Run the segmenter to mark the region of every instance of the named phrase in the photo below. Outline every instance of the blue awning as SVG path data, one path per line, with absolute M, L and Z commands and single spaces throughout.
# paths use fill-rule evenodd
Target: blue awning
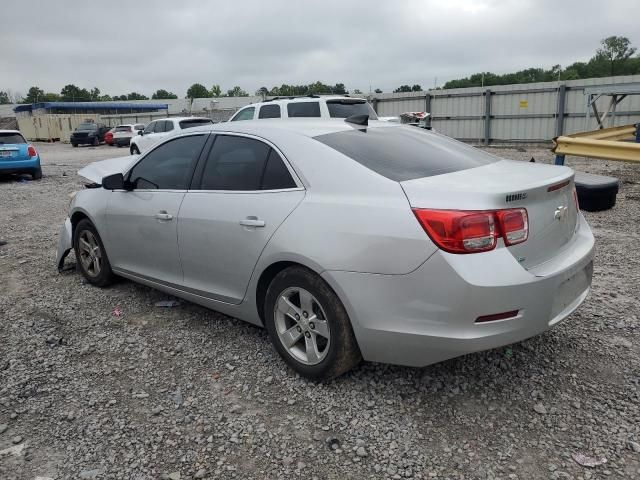
M 109 102 L 40 102 L 33 104 L 27 104 L 19 105 L 13 109 L 17 112 L 31 111 L 35 109 L 48 109 L 67 110 L 71 111 L 76 110 L 126 110 L 142 112 L 147 111 L 168 110 L 168 104 L 152 103 Z

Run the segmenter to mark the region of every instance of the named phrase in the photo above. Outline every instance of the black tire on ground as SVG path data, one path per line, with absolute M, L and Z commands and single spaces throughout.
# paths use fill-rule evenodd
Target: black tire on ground
M 94 137 L 93 144 L 93 146 L 99 146 L 100 142 L 99 138 L 98 137 Z
M 362 359 L 361 354 L 354 335 L 348 315 L 342 303 L 336 294 L 322 278 L 310 270 L 300 266 L 294 266 L 286 269 L 279 273 L 272 281 L 267 290 L 264 307 L 265 324 L 272 343 L 277 351 L 287 364 L 302 376 L 315 380 L 326 380 L 339 376 L 356 366 Z M 295 358 L 283 344 L 278 335 L 276 328 L 276 305 L 281 295 L 289 288 L 301 288 L 310 293 L 318 302 L 325 313 L 330 332 L 330 341 L 328 345 L 328 352 L 322 361 L 314 365 L 308 365 Z
M 135 145 L 131 145 L 130 150 L 131 155 L 135 155 L 140 154 L 140 152 L 137 146 L 134 144 Z
M 115 276 L 112 271 L 104 246 L 98 233 L 91 221 L 87 219 L 84 219 L 79 222 L 74 231 L 73 240 L 73 246 L 76 258 L 76 267 L 82 274 L 87 281 L 93 285 L 100 287 L 104 287 L 108 286 L 114 282 Z M 83 254 L 80 245 L 81 238 L 86 231 L 95 239 L 100 251 L 100 270 L 94 274 L 87 270 L 81 258 Z
M 41 168 L 37 168 L 39 169 L 33 171 L 31 175 L 33 180 L 40 180 L 42 177 L 42 170 Z
M 72 147 L 76 148 L 77 146 L 78 148 L 78 144 L 76 143 L 72 143 Z
M 619 182 L 617 178 L 580 172 L 576 172 L 575 177 L 575 183 L 580 209 L 587 211 L 603 211 L 614 207 L 619 187 Z

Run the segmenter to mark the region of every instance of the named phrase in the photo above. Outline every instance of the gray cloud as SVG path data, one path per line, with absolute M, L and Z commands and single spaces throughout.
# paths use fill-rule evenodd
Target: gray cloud
M 640 3 L 636 0 L 597 1 L 503 0 L 483 0 L 325 1 L 321 3 L 277 0 L 195 1 L 155 1 L 144 4 L 119 1 L 98 4 L 90 1 L 54 1 L 17 0 L 2 4 L 3 20 L 0 30 L 0 90 L 10 88 L 24 93 L 32 84 L 56 93 L 68 82 L 87 88 L 98 86 L 104 93 L 119 94 L 136 91 L 149 95 L 158 88 L 165 88 L 183 97 L 189 85 L 197 81 L 206 85 L 220 84 L 224 90 L 239 85 L 251 93 L 261 86 L 270 87 L 284 83 L 343 82 L 351 89 L 381 88 L 387 92 L 403 83 L 432 86 L 436 77 L 439 83 L 480 71 L 505 72 L 532 66 L 552 66 L 590 58 L 603 36 L 627 35 L 637 44 Z

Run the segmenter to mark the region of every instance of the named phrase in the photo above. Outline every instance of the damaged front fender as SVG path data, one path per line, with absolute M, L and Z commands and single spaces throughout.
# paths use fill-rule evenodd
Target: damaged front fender
M 72 243 L 72 226 L 70 218 L 67 218 L 64 223 L 60 231 L 58 245 L 56 263 L 59 272 L 64 271 L 64 263 L 65 259 L 69 253 L 73 246 Z

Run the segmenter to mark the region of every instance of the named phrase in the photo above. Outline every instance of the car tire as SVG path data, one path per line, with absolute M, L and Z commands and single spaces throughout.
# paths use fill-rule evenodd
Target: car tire
M 76 143 L 72 143 L 72 147 L 77 148 L 78 146 L 78 144 Z
M 87 219 L 84 219 L 79 222 L 74 231 L 73 241 L 73 245 L 76 258 L 76 267 L 90 284 L 100 287 L 105 287 L 113 283 L 115 276 L 112 271 L 104 246 L 98 233 L 91 221 Z
M 351 325 L 348 315 L 340 299 L 325 281 L 315 273 L 303 267 L 295 266 L 281 271 L 272 281 L 267 290 L 264 306 L 264 322 L 272 343 L 276 350 L 288 365 L 302 376 L 314 380 L 327 380 L 343 374 L 358 364 L 362 358 Z
M 138 149 L 137 145 L 133 144 L 130 148 L 130 154 L 133 155 L 139 155 L 140 153 L 139 149 Z
M 42 177 L 42 170 L 40 166 L 38 169 L 34 170 L 31 174 L 33 180 L 40 180 Z
M 99 146 L 100 142 L 98 137 L 94 137 L 93 144 L 93 146 Z

